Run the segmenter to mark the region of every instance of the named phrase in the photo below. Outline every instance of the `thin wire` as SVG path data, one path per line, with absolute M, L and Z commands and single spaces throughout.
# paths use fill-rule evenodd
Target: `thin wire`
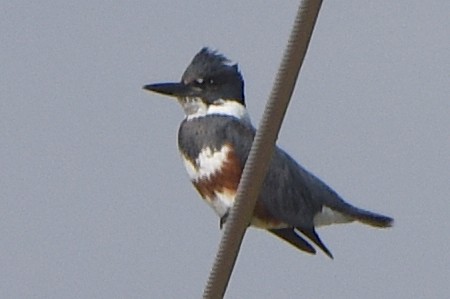
M 251 216 L 253 210 L 273 153 L 276 140 L 299 73 L 300 68 L 303 62 L 322 1 L 318 0 L 304 0 L 300 4 L 291 34 L 269 99 L 258 130 L 255 137 L 238 189 L 235 202 L 228 218 L 218 252 L 203 294 L 204 298 L 212 299 L 223 298 L 247 227 L 250 222 Z

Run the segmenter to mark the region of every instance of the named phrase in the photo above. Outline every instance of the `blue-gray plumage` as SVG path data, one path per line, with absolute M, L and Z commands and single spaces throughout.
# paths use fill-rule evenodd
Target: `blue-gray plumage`
M 147 85 L 143 87 L 148 90 L 176 97 L 186 113 L 186 117 L 181 124 L 178 135 L 178 146 L 187 170 L 195 187 L 208 204 L 214 209 L 221 219 L 221 224 L 225 222 L 229 210 L 233 203 L 239 181 L 255 135 L 255 130 L 250 121 L 245 107 L 244 82 L 236 64 L 231 66 L 226 58 L 204 47 L 195 57 L 184 73 L 180 83 L 167 83 Z M 355 221 L 354 220 L 377 227 L 388 227 L 392 225 L 392 218 L 357 208 L 345 201 L 327 185 L 300 165 L 284 151 L 277 147 L 271 162 L 250 224 L 267 230 L 302 250 L 314 254 L 315 250 L 301 235 L 306 237 L 324 251 L 328 256 L 332 257 L 331 253 L 322 242 L 315 231 L 316 226 Z

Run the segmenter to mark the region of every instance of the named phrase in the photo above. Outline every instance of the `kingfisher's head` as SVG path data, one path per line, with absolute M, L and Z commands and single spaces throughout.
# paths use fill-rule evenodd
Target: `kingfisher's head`
M 220 54 L 207 48 L 203 48 L 195 56 L 190 64 L 185 71 L 180 82 L 172 83 L 163 83 L 144 85 L 144 89 L 166 95 L 176 97 L 183 108 L 188 119 L 214 114 L 219 114 L 232 116 L 249 121 L 247 112 L 245 107 L 244 90 L 244 82 L 236 64 L 231 64 L 227 58 Z

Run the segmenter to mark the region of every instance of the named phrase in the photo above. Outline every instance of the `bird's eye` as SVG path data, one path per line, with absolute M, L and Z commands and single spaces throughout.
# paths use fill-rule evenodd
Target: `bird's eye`
M 203 85 L 204 83 L 204 79 L 202 78 L 198 78 L 195 80 L 195 84 L 196 83 L 199 85 Z
M 215 79 L 211 78 L 198 78 L 193 81 L 193 82 L 195 85 L 200 87 L 207 86 L 211 86 L 216 84 L 216 83 Z

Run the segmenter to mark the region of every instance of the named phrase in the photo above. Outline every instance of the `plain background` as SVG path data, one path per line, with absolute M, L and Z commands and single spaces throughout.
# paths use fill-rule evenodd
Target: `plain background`
M 143 84 L 179 80 L 186 66 L 202 46 L 211 46 L 238 63 L 245 79 L 248 107 L 255 125 L 259 121 L 285 46 L 298 5 L 298 1 L 114 1 L 2 1 L 0 14 L 0 298 L 200 298 L 221 237 L 216 215 L 202 202 L 189 181 L 178 154 L 176 143 L 177 128 L 184 115 L 175 101 L 141 90 Z M 324 1 L 300 78 L 277 143 L 354 204 L 395 217 L 395 228 L 379 231 L 356 223 L 319 229 L 319 233 L 336 258 L 331 260 L 321 253 L 310 257 L 264 232 L 252 228 L 247 232 L 227 294 L 227 298 L 446 298 L 450 290 L 450 202 L 450 1 L 352 1 Z

